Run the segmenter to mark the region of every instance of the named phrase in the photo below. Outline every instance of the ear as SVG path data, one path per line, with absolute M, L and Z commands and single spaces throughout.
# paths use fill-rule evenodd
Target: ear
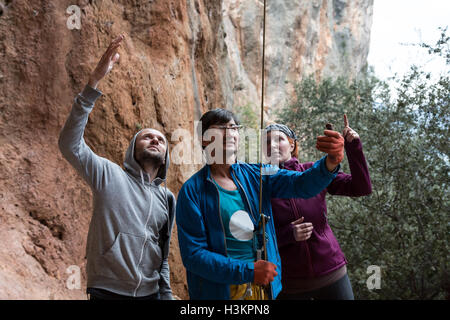
M 290 153 L 292 153 L 295 148 L 295 143 L 297 142 L 293 141 L 294 142 L 290 143 Z

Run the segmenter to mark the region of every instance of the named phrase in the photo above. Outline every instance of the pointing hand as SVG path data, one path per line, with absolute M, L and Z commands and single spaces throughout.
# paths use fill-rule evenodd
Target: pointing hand
M 89 79 L 89 83 L 88 83 L 91 87 L 96 88 L 99 81 L 109 73 L 112 69 L 115 63 L 119 61 L 120 55 L 116 52 L 120 46 L 122 41 L 126 37 L 122 34 L 112 41 L 109 46 L 105 52 L 102 56 L 95 69 L 91 75 Z
M 351 142 L 355 139 L 359 139 L 359 134 L 349 127 L 347 116 L 344 113 L 344 125 L 343 136 L 346 140 L 347 142 Z

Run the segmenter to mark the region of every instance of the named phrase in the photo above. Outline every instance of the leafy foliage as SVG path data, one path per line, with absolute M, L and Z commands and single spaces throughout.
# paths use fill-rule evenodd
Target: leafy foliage
M 247 105 L 236 107 L 234 108 L 236 113 L 237 114 L 240 121 L 243 126 L 248 128 L 257 129 L 259 128 L 259 118 L 258 113 L 257 113 L 253 110 L 257 108 L 250 103 L 246 104 Z
M 249 102 L 248 104 L 233 108 L 237 115 L 243 128 L 240 132 L 240 145 L 238 155 L 238 159 L 245 162 L 250 163 L 260 162 L 260 152 L 259 148 L 260 140 L 260 126 L 258 113 L 254 111 L 257 108 Z
M 413 65 L 405 76 L 395 79 L 398 86 L 393 90 L 370 74 L 360 80 L 336 79 L 327 79 L 317 82 L 311 77 L 305 79 L 296 86 L 296 100 L 280 112 L 279 121 L 295 129 L 301 140 L 300 161 L 312 161 L 322 156 L 315 149 L 315 136 L 322 134 L 326 122 L 334 123 L 335 130 L 343 131 L 343 114 L 347 113 L 350 126 L 361 136 L 373 186 L 373 192 L 370 196 L 358 198 L 328 196 L 329 222 L 349 262 L 348 269 L 356 299 L 447 299 L 450 291 L 449 266 L 450 205 L 449 194 L 449 168 L 450 80 L 447 72 L 433 82 L 430 75 Z M 444 57 L 449 66 L 449 40 L 444 31 L 436 46 L 424 45 L 430 53 Z M 381 266 L 381 289 L 368 290 L 366 283 L 369 276 L 366 269 L 371 265 Z M 348 164 L 344 160 L 343 171 L 349 172 Z
M 420 44 L 421 47 L 428 49 L 428 53 L 431 54 L 436 54 L 446 59 L 447 66 L 449 63 L 450 65 L 450 52 L 449 48 L 450 42 L 450 37 L 446 34 L 448 27 L 444 27 L 446 28 L 438 28 L 441 32 L 440 38 L 435 45 L 431 45 L 424 43 Z

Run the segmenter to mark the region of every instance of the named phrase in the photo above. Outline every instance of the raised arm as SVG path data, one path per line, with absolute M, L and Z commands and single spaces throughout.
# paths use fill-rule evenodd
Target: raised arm
M 101 96 L 101 92 L 96 89 L 98 83 L 112 68 L 119 58 L 117 51 L 124 37 L 119 35 L 110 45 L 100 60 L 94 72 L 90 75 L 89 82 L 80 94 L 76 97 L 70 114 L 60 134 L 58 143 L 60 151 L 66 159 L 81 175 L 88 184 L 97 190 L 101 184 L 102 176 L 107 160 L 96 155 L 85 142 L 83 137 L 89 114 L 92 110 L 97 99 Z
M 281 198 L 285 199 L 292 198 L 310 198 L 315 196 L 328 186 L 336 176 L 340 166 L 335 167 L 335 171 L 331 172 L 328 169 L 326 165 L 326 157 L 324 157 L 317 161 L 316 161 L 312 167 L 305 171 L 301 172 L 291 170 L 281 169 L 274 174 L 268 176 L 269 181 L 268 185 L 270 189 L 270 198 Z
M 345 140 L 345 150 L 346 152 L 351 174 L 339 173 L 337 177 L 333 181 L 328 188 L 328 192 L 333 195 L 356 196 L 362 196 L 370 194 L 372 190 L 368 167 L 363 153 L 361 140 L 358 134 L 354 130 L 349 127 L 348 121 L 346 115 L 344 115 L 344 121 L 345 127 L 343 133 Z

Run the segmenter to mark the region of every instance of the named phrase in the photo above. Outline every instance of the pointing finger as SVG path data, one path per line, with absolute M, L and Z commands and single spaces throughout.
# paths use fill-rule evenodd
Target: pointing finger
M 349 126 L 348 120 L 346 114 L 344 114 L 344 125 L 345 127 L 349 127 Z
M 108 50 L 106 58 L 110 61 L 114 59 L 115 55 L 116 55 L 119 48 L 121 46 L 120 43 L 115 45 L 110 49 Z
M 119 35 L 119 36 L 115 38 L 112 42 L 113 43 L 117 43 L 123 40 L 124 39 L 124 35 Z
M 121 45 L 121 42 L 123 38 L 123 36 L 119 36 L 119 37 L 112 41 L 106 51 L 106 54 L 111 54 L 111 50 L 112 51 Z
M 119 37 L 117 38 L 112 41 L 111 42 L 106 51 L 108 52 L 109 51 L 115 46 L 119 43 L 120 43 L 121 38 Z
M 118 46 L 116 45 L 112 45 L 105 51 L 106 52 L 102 55 L 101 60 L 106 61 L 110 61 L 111 59 L 114 55 Z
M 346 138 L 349 132 L 349 127 L 345 127 L 343 130 L 343 137 Z

